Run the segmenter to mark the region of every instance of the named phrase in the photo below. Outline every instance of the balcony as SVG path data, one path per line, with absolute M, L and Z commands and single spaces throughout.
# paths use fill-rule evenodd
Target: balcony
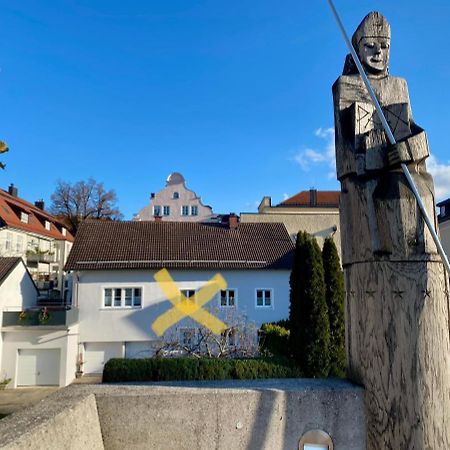
M 29 262 L 48 263 L 52 263 L 56 262 L 56 257 L 55 253 L 36 252 L 28 251 L 27 254 L 27 261 Z
M 68 327 L 78 322 L 78 318 L 79 312 L 78 308 L 70 307 L 60 308 L 55 309 L 47 308 L 48 315 L 47 319 L 43 313 L 42 315 L 43 308 L 25 310 L 25 312 L 15 311 L 3 311 L 3 318 L 2 327 L 37 327 L 41 326 L 50 327 Z

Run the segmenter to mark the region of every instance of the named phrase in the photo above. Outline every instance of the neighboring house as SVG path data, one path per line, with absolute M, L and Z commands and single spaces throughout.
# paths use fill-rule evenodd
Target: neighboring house
M 6 257 L 15 256 L 23 258 L 39 289 L 48 290 L 54 289 L 58 297 L 64 298 L 64 273 L 63 268 L 73 242 L 73 237 L 60 220 L 45 211 L 43 201 L 37 201 L 34 205 L 18 197 L 18 189 L 11 184 L 7 192 L 0 189 L 0 256 Z
M 278 205 L 272 206 L 270 197 L 264 197 L 261 202 L 258 208 L 258 213 L 241 213 L 240 218 L 241 223 L 268 222 L 279 222 L 283 223 L 291 236 L 294 241 L 299 231 L 305 231 L 317 238 L 321 247 L 325 238 L 329 236 L 333 236 L 340 255 L 341 253 L 339 208 L 340 191 L 319 191 L 312 189 L 308 191 L 303 191 L 285 200 Z
M 105 222 L 93 221 L 83 223 L 80 227 L 66 266 L 73 274 L 73 302 L 80 310 L 79 343 L 83 349 L 84 373 L 102 372 L 105 361 L 113 357 L 135 357 L 150 356 L 162 340 L 152 330 L 152 322 L 173 306 L 153 277 L 162 268 L 168 269 L 178 289 L 189 298 L 219 272 L 226 280 L 227 288 L 219 292 L 204 307 L 226 321 L 231 311 L 259 327 L 263 323 L 287 318 L 289 307 L 289 279 L 294 246 L 283 224 L 275 223 L 237 223 L 237 216 L 231 216 L 228 224 L 181 222 Z M 200 326 L 191 319 L 184 319 L 167 330 L 166 335 L 175 333 L 181 341 L 194 337 Z
M 440 212 L 438 216 L 439 229 L 442 245 L 446 253 L 448 258 L 450 258 L 450 198 L 436 204 L 440 208 Z
M 65 386 L 74 379 L 78 337 L 77 332 L 77 311 L 68 307 L 62 308 L 54 307 L 44 309 L 43 305 L 38 305 L 38 290 L 23 260 L 19 257 L 0 257 L 0 380 L 4 377 L 13 379 L 7 388 L 14 388 L 18 386 L 51 385 Z
M 175 172 L 170 174 L 166 181 L 166 187 L 157 193 L 152 193 L 150 197 L 150 204 L 141 210 L 134 218 L 135 221 L 154 221 L 156 217 L 160 217 L 164 221 L 177 221 L 198 222 L 207 221 L 215 217 L 211 207 L 202 204 L 200 197 L 194 192 L 186 188 L 184 177 L 179 173 Z

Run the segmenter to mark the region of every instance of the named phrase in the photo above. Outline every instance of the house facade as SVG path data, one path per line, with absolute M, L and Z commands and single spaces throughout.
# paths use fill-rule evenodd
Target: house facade
M 23 260 L 18 257 L 0 257 L 0 381 L 4 378 L 12 378 L 8 388 L 15 388 L 19 386 L 51 385 L 64 386 L 73 381 L 77 352 L 78 333 L 77 324 L 77 311 L 69 307 L 60 308 L 56 307 L 48 308 L 38 304 L 38 290 Z
M 86 222 L 81 225 L 66 267 L 73 275 L 73 303 L 79 310 L 79 350 L 83 363 L 84 374 L 102 372 L 104 363 L 112 357 L 151 357 L 164 339 L 177 339 L 181 341 L 195 337 L 201 325 L 190 317 L 183 317 L 158 335 L 152 327 L 157 319 L 174 307 L 168 299 L 167 292 L 157 275 L 163 268 L 168 271 L 179 293 L 187 297 L 195 296 L 215 275 L 220 274 L 226 284 L 217 289 L 203 308 L 229 326 L 229 321 L 251 324 L 256 328 L 263 323 L 287 318 L 289 307 L 289 282 L 293 245 L 284 225 L 276 223 L 261 224 L 257 223 L 239 224 L 236 217 L 232 217 L 228 224 L 172 222 Z
M 74 239 L 61 221 L 44 210 L 44 202 L 40 201 L 32 204 L 18 197 L 18 190 L 12 184 L 7 191 L 0 190 L 0 257 L 21 257 L 25 262 L 38 288 L 42 290 L 53 290 L 63 299 L 65 291 L 64 267 Z
M 447 256 L 450 260 L 450 198 L 437 204 L 437 207 L 439 207 L 439 213 L 438 218 L 439 228 L 442 245 Z
M 276 205 L 272 205 L 271 197 L 264 197 L 259 205 L 257 213 L 240 213 L 240 221 L 243 223 L 267 223 L 280 222 L 284 224 L 294 242 L 299 231 L 305 231 L 309 234 L 317 239 L 321 248 L 325 238 L 331 236 L 334 240 L 341 256 L 340 225 L 339 207 L 340 195 L 340 191 L 319 191 L 315 189 L 307 191 L 303 191 L 291 197 Z
M 176 221 L 199 222 L 206 221 L 212 219 L 214 215 L 211 207 L 203 204 L 200 197 L 194 191 L 187 189 L 184 177 L 179 172 L 174 172 L 167 177 L 165 188 L 158 192 L 151 194 L 149 205 L 143 208 L 133 219 L 137 221 L 154 221 L 155 217 L 165 221 Z

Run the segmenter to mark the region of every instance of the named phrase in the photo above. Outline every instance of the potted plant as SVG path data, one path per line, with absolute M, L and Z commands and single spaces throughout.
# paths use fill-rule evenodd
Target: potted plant
M 78 356 L 76 365 L 77 367 L 76 374 L 75 372 L 76 378 L 81 378 L 83 374 L 83 367 L 84 363 L 83 356 L 81 353 Z
M 19 318 L 20 322 L 25 322 L 29 319 L 28 312 L 25 308 L 24 310 L 23 309 L 19 314 Z
M 4 390 L 9 383 L 11 382 L 11 378 L 7 378 L 5 377 L 1 379 L 0 380 L 0 390 Z
M 44 325 L 48 323 L 51 317 L 50 313 L 47 307 L 43 307 L 40 311 L 38 316 L 38 320 L 40 325 Z

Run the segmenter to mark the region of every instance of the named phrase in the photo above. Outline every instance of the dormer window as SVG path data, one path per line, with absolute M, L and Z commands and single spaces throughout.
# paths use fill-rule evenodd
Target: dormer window
M 179 192 L 174 192 L 173 195 L 173 199 L 179 199 Z
M 28 224 L 29 222 L 29 215 L 26 213 L 22 211 L 20 214 L 20 218 L 21 222 Z
M 49 221 L 45 220 L 44 225 L 45 225 L 45 229 L 48 230 L 52 229 L 51 228 L 51 223 Z
M 440 213 L 441 217 L 444 217 L 446 214 L 446 206 L 444 205 L 440 207 Z

